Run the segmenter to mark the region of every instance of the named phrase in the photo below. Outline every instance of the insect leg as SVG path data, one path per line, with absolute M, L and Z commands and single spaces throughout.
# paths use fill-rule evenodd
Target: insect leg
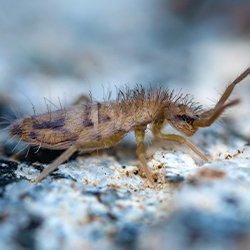
M 194 152 L 202 159 L 207 162 L 209 160 L 206 155 L 202 152 L 201 153 L 200 149 L 188 140 L 185 138 L 179 135 L 171 134 L 167 134 L 161 133 L 156 136 L 157 137 L 165 140 L 177 142 L 181 144 L 185 144 L 188 147 Z
M 74 145 L 70 147 L 56 159 L 36 177 L 35 182 L 36 183 L 38 183 L 48 176 L 51 173 L 58 168 L 58 166 L 67 160 L 78 150 L 76 146 Z
M 209 161 L 208 157 L 196 146 L 186 138 L 179 135 L 173 134 L 166 134 L 162 132 L 161 131 L 162 128 L 164 123 L 162 122 L 164 121 L 159 121 L 161 122 L 156 122 L 153 124 L 152 131 L 154 135 L 156 138 L 165 140 L 177 142 L 181 144 L 185 144 L 188 147 L 202 159 L 207 162 L 208 161 Z
M 106 148 L 110 147 L 118 142 L 123 138 L 124 134 L 125 133 L 118 133 L 114 135 L 102 140 L 103 141 L 94 141 L 90 143 L 81 143 L 79 142 L 69 148 L 56 159 L 45 169 L 39 174 L 35 180 L 35 184 L 41 181 L 45 178 L 51 173 L 58 168 L 59 164 L 60 165 L 71 157 L 75 152 L 80 151 L 84 151 L 86 152 L 99 149 Z
M 137 147 L 136 152 L 139 160 L 141 164 L 142 169 L 148 179 L 153 183 L 154 181 L 154 179 L 151 172 L 148 167 L 147 164 L 145 157 L 145 145 L 144 147 L 145 129 L 147 128 L 143 127 L 138 127 L 136 128 L 135 129 L 135 134 Z

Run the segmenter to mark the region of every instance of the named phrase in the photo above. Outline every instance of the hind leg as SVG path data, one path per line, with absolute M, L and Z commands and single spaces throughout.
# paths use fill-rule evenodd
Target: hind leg
M 48 176 L 51 173 L 58 168 L 58 166 L 62 164 L 64 162 L 68 160 L 74 153 L 78 151 L 77 147 L 74 145 L 69 148 L 56 159 L 46 168 L 37 176 L 34 182 L 37 183 L 38 183 Z
M 99 141 L 95 141 L 87 143 L 83 143 L 79 142 L 74 145 L 70 147 L 56 159 L 45 169 L 39 174 L 35 180 L 35 184 L 41 181 L 60 166 L 63 162 L 67 161 L 75 152 L 82 151 L 93 151 L 99 149 L 109 148 L 117 143 L 124 137 L 124 133 L 119 133 L 114 135 L 107 138 L 105 138 Z

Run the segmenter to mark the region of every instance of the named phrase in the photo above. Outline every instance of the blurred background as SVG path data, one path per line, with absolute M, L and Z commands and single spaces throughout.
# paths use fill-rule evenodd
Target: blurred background
M 208 130 L 201 130 L 191 139 L 216 160 L 210 166 L 222 169 L 211 175 L 222 174 L 228 176 L 212 185 L 188 180 L 189 174 L 194 170 L 203 170 L 190 153 L 184 154 L 179 150 L 157 155 L 166 166 L 166 175 L 161 176 L 166 179 L 166 187 L 159 190 L 144 188 L 142 179 L 124 156 L 129 149 L 129 157 L 135 157 L 135 148 L 125 147 L 121 150 L 111 151 L 111 157 L 83 157 L 69 164 L 40 185 L 36 186 L 27 181 L 34 178 L 43 167 L 39 162 L 49 162 L 61 153 L 34 149 L 23 153 L 23 158 L 15 157 L 26 147 L 7 139 L 7 130 L 1 130 L 15 118 L 33 114 L 33 104 L 37 113 L 47 112 L 47 104 L 53 109 L 60 107 L 59 100 L 65 108 L 82 94 L 87 94 L 91 91 L 95 99 L 102 100 L 108 91 L 112 91 L 112 98 L 116 97 L 116 90 L 126 85 L 132 88 L 137 84 L 148 86 L 160 85 L 194 95 L 196 100 L 207 106 L 213 105 L 228 83 L 250 65 L 250 0 L 129 0 L 0 0 L 0 236 L 0 249 L 90 249 L 94 246 L 100 246 L 94 249 L 116 249 L 113 245 L 118 245 L 120 249 L 132 249 L 137 241 L 150 249 L 163 246 L 176 245 L 181 247 L 175 249 L 231 249 L 232 241 L 241 249 L 250 249 L 249 146 L 242 157 L 226 161 L 243 152 L 242 146 L 250 142 L 250 77 L 235 89 L 234 96 L 242 100 L 240 106 L 232 108 L 227 114 L 227 121 L 222 127 L 215 124 Z M 146 234 L 141 234 L 141 227 L 160 221 L 162 225 Z M 171 203 L 173 193 L 178 190 L 182 181 L 187 189 Z M 33 164 L 17 164 L 13 159 Z M 159 173 L 165 169 L 159 164 Z M 163 220 L 168 215 L 171 222 Z M 170 208 L 174 203 L 173 212 Z
M 116 89 L 127 85 L 132 87 L 139 83 L 144 86 L 158 84 L 193 94 L 197 100 L 205 104 L 213 104 L 227 83 L 248 66 L 250 55 L 250 2 L 246 0 L 224 0 L 220 1 L 210 0 L 154 0 L 101 1 L 65 0 L 25 0 L 19 1 L 15 0 L 0 1 L 0 99 L 3 107 L 12 107 L 16 116 L 33 113 L 31 102 L 39 113 L 47 110 L 44 96 L 59 106 L 59 97 L 64 107 L 68 105 L 81 94 L 88 94 L 91 90 L 95 99 L 102 100 L 105 92 L 112 91 L 115 98 Z M 239 91 L 245 100 L 250 93 L 244 87 L 239 86 L 246 91 Z

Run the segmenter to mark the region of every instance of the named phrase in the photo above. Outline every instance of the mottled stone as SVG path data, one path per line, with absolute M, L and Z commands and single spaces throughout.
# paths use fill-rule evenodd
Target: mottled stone
M 147 162 L 157 181 L 153 186 L 142 177 L 136 162 L 134 136 L 129 137 L 127 142 L 105 153 L 90 154 L 81 156 L 75 155 L 41 183 L 35 185 L 32 181 L 46 166 L 62 152 L 31 148 L 27 157 L 23 144 L 9 138 L 5 130 L 0 132 L 0 250 L 27 249 L 49 250 L 60 249 L 99 249 L 103 250 L 128 249 L 222 250 L 249 249 L 250 243 L 250 151 L 249 143 L 250 119 L 249 110 L 250 102 L 249 78 L 238 86 L 232 98 L 239 98 L 243 101 L 228 112 L 224 124 L 217 123 L 208 128 L 201 129 L 190 139 L 210 157 L 210 162 L 205 163 L 183 145 L 167 142 L 147 147 Z M 227 84 L 249 64 L 249 36 L 243 36 L 239 28 L 248 18 L 235 18 L 241 12 L 243 0 L 227 7 L 224 1 L 214 5 L 226 11 L 211 11 L 211 4 L 198 4 L 199 1 L 189 1 L 183 8 L 177 8 L 174 1 L 112 1 L 112 5 L 102 1 L 73 1 L 59 0 L 48 6 L 47 1 L 2 1 L 0 29 L 0 129 L 15 119 L 59 109 L 67 108 L 80 95 L 92 91 L 94 101 L 109 100 L 112 91 L 111 99 L 116 98 L 115 93 L 127 84 L 132 87 L 139 82 L 146 87 L 150 83 L 160 83 L 176 93 L 183 87 L 183 95 L 190 93 L 206 107 L 212 107 Z M 81 104 L 86 116 L 76 117 L 76 122 L 91 130 L 93 124 L 89 105 Z M 35 129 L 62 129 L 65 120 L 49 120 L 34 124 Z M 98 113 L 99 123 L 108 124 L 110 117 Z M 224 29 L 229 19 L 234 21 L 233 28 Z M 181 116 L 182 120 L 192 122 L 193 117 Z M 20 135 L 22 131 L 16 126 L 13 133 Z M 177 133 L 167 126 L 167 133 Z M 36 134 L 29 133 L 30 138 L 36 138 Z M 197 6 L 204 10 L 197 12 Z M 211 22 L 210 16 L 217 21 Z

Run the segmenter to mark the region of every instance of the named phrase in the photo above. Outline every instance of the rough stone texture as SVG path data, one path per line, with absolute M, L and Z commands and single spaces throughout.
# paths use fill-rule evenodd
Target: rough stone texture
M 0 210 L 0 221 L 1 249 L 27 248 L 32 249 L 57 249 L 63 246 L 64 249 L 106 249 L 127 248 L 150 249 L 168 249 L 168 245 L 175 249 L 236 249 L 247 249 L 250 233 L 250 200 L 249 196 L 250 180 L 250 170 L 249 165 L 250 147 L 244 146 L 234 149 L 228 146 L 226 150 L 222 147 L 226 153 L 221 153 L 221 157 L 203 165 L 191 153 L 179 148 L 179 150 L 157 150 L 149 161 L 149 165 L 158 177 L 158 182 L 151 188 L 145 179 L 140 177 L 135 165 L 122 165 L 113 157 L 104 153 L 99 156 L 82 156 L 61 166 L 59 170 L 40 184 L 36 185 L 30 182 L 43 167 L 39 165 L 30 166 L 9 161 L 1 161 L 1 180 L 2 196 Z M 199 138 L 200 142 L 205 135 L 201 132 Z M 222 139 L 216 139 L 223 145 Z M 243 141 L 237 142 L 243 145 Z M 5 173 L 8 166 L 8 174 Z
M 109 151 L 91 155 L 75 156 L 40 184 L 36 185 L 31 181 L 49 162 L 58 156 L 60 152 L 31 148 L 26 158 L 26 152 L 16 153 L 25 148 L 22 144 L 7 136 L 7 130 L 1 130 L 0 137 L 0 249 L 36 249 L 40 250 L 69 249 L 195 249 L 215 250 L 250 249 L 250 120 L 249 77 L 244 84 L 238 86 L 233 96 L 241 97 L 242 103 L 228 112 L 223 124 L 217 123 L 207 129 L 201 129 L 191 140 L 212 158 L 210 163 L 205 164 L 186 148 L 175 144 L 155 142 L 149 145 L 147 152 L 148 163 L 158 181 L 152 186 L 139 174 L 135 157 L 135 146 L 130 138 L 123 144 Z M 186 1 L 185 6 L 178 6 L 182 1 L 143 0 L 137 1 L 116 0 L 109 4 L 104 1 L 55 0 L 51 1 L 9 0 L 0 2 L 0 129 L 4 128 L 4 123 L 32 112 L 33 104 L 37 113 L 59 106 L 58 97 L 66 108 L 80 94 L 92 90 L 94 97 L 101 101 L 107 90 L 116 91 L 112 85 L 133 87 L 137 82 L 145 86 L 158 84 L 193 94 L 198 101 L 208 106 L 215 102 L 228 81 L 232 79 L 249 64 L 249 13 L 242 11 L 250 9 L 242 3 L 247 1 L 237 1 L 237 6 L 229 1 Z M 43 95 L 51 99 L 44 104 Z

